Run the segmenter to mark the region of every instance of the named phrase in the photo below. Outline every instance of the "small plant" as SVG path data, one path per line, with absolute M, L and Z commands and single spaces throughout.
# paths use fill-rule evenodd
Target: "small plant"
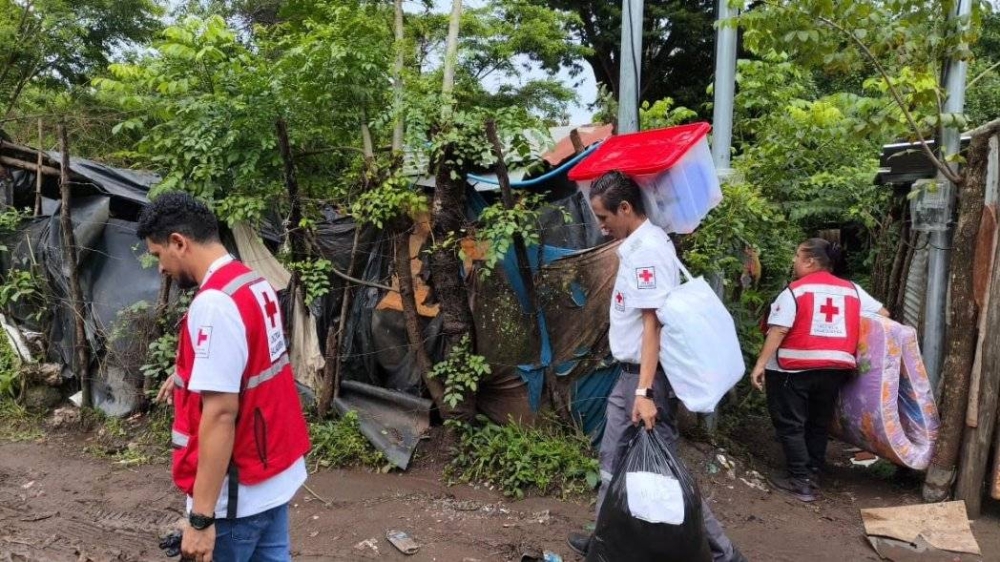
M 480 415 L 477 425 L 454 421 L 446 422 L 458 432 L 459 440 L 457 451 L 446 472 L 448 476 L 463 482 L 477 482 L 496 487 L 507 496 L 522 498 L 527 490 L 536 490 L 545 495 L 557 490 L 562 498 L 592 490 L 599 484 L 599 467 L 597 459 L 593 457 L 588 438 L 577 430 L 569 429 L 553 419 L 542 420 L 540 427 L 528 427 L 512 422 L 503 426 L 492 423 Z
M 498 202 L 484 209 L 479 218 L 479 225 L 475 233 L 477 241 L 485 243 L 486 253 L 481 274 L 487 277 L 499 262 L 503 259 L 513 246 L 514 236 L 519 234 L 523 239 L 526 246 L 534 246 L 540 243 L 540 220 L 545 201 L 545 194 L 533 193 L 522 193 L 517 199 L 512 209 L 506 209 L 502 203 Z M 562 212 L 564 222 L 570 222 L 571 218 L 567 210 L 559 208 Z M 465 258 L 460 251 L 460 257 Z
M 371 445 L 360 431 L 360 424 L 357 412 L 352 411 L 335 421 L 327 421 L 310 424 L 310 436 L 313 447 L 308 457 L 319 466 L 330 468 L 340 468 L 362 466 L 385 471 L 390 467 L 385 456 Z
M 24 379 L 19 370 L 20 364 L 20 359 L 11 347 L 5 337 L 0 337 L 0 403 L 7 402 L 15 402 L 21 397 Z
M 29 317 L 38 322 L 47 310 L 44 304 L 44 294 L 38 277 L 29 269 L 13 269 L 8 272 L 5 280 L 0 286 L 0 309 L 9 310 L 13 305 L 26 303 L 34 310 Z
M 297 272 L 305 290 L 305 303 L 308 307 L 317 299 L 329 293 L 331 288 L 329 273 L 332 267 L 332 263 L 326 259 L 318 259 L 310 261 L 294 262 L 289 264 L 290 269 Z
M 476 392 L 483 376 L 490 374 L 491 370 L 484 357 L 471 353 L 471 344 L 469 336 L 465 335 L 453 349 L 446 359 L 434 366 L 429 375 L 429 377 L 443 379 L 445 386 L 444 401 L 453 408 L 462 401 L 467 392 Z
M 145 377 L 161 383 L 169 376 L 173 374 L 177 350 L 178 338 L 177 333 L 169 332 L 150 342 L 145 363 L 140 367 L 140 371 Z

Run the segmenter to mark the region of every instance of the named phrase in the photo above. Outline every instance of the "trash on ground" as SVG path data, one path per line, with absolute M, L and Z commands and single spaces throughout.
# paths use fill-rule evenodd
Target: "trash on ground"
M 936 551 L 981 555 L 981 551 L 972 532 L 964 501 L 954 501 L 934 504 L 921 504 L 901 507 L 862 509 L 861 513 L 866 533 L 874 549 L 882 556 L 884 550 L 896 552 L 894 560 L 901 562 L 908 559 L 895 551 L 911 554 L 926 552 L 930 558 L 908 558 L 916 560 L 934 560 L 939 558 L 931 556 Z M 955 560 L 952 555 L 945 560 Z M 909 545 L 905 549 L 901 543 Z

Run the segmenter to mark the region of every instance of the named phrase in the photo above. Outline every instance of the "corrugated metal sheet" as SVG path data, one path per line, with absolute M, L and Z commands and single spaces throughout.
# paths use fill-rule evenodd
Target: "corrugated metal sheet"
M 926 290 L 928 269 L 928 233 L 922 232 L 917 235 L 916 248 L 907 277 L 903 319 L 903 323 L 916 328 L 921 332 L 921 321 L 923 314 Z

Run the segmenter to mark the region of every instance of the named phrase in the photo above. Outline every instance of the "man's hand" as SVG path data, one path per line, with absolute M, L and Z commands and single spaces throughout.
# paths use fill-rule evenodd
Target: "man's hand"
M 655 404 L 652 399 L 636 396 L 632 414 L 632 420 L 633 424 L 638 424 L 641 420 L 644 424 L 646 429 L 652 431 L 657 417 L 657 409 Z
M 175 386 L 173 373 L 162 383 L 155 400 L 158 403 L 165 403 L 168 405 L 172 405 Z
M 755 366 L 751 374 L 751 380 L 752 384 L 756 389 L 760 391 L 764 391 L 765 385 L 765 368 L 762 366 Z
M 194 562 L 212 562 L 216 536 L 216 529 L 214 524 L 201 531 L 196 530 L 189 525 L 183 529 L 181 552 L 183 559 L 188 559 Z

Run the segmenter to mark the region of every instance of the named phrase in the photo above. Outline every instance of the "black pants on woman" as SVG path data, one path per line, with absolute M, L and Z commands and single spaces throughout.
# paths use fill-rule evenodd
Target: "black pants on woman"
M 840 370 L 814 370 L 792 373 L 768 370 L 765 374 L 765 386 L 769 413 L 785 455 L 787 471 L 791 478 L 807 479 L 811 477 L 810 467 L 816 471 L 825 465 L 828 432 L 839 390 L 848 378 L 850 371 Z

